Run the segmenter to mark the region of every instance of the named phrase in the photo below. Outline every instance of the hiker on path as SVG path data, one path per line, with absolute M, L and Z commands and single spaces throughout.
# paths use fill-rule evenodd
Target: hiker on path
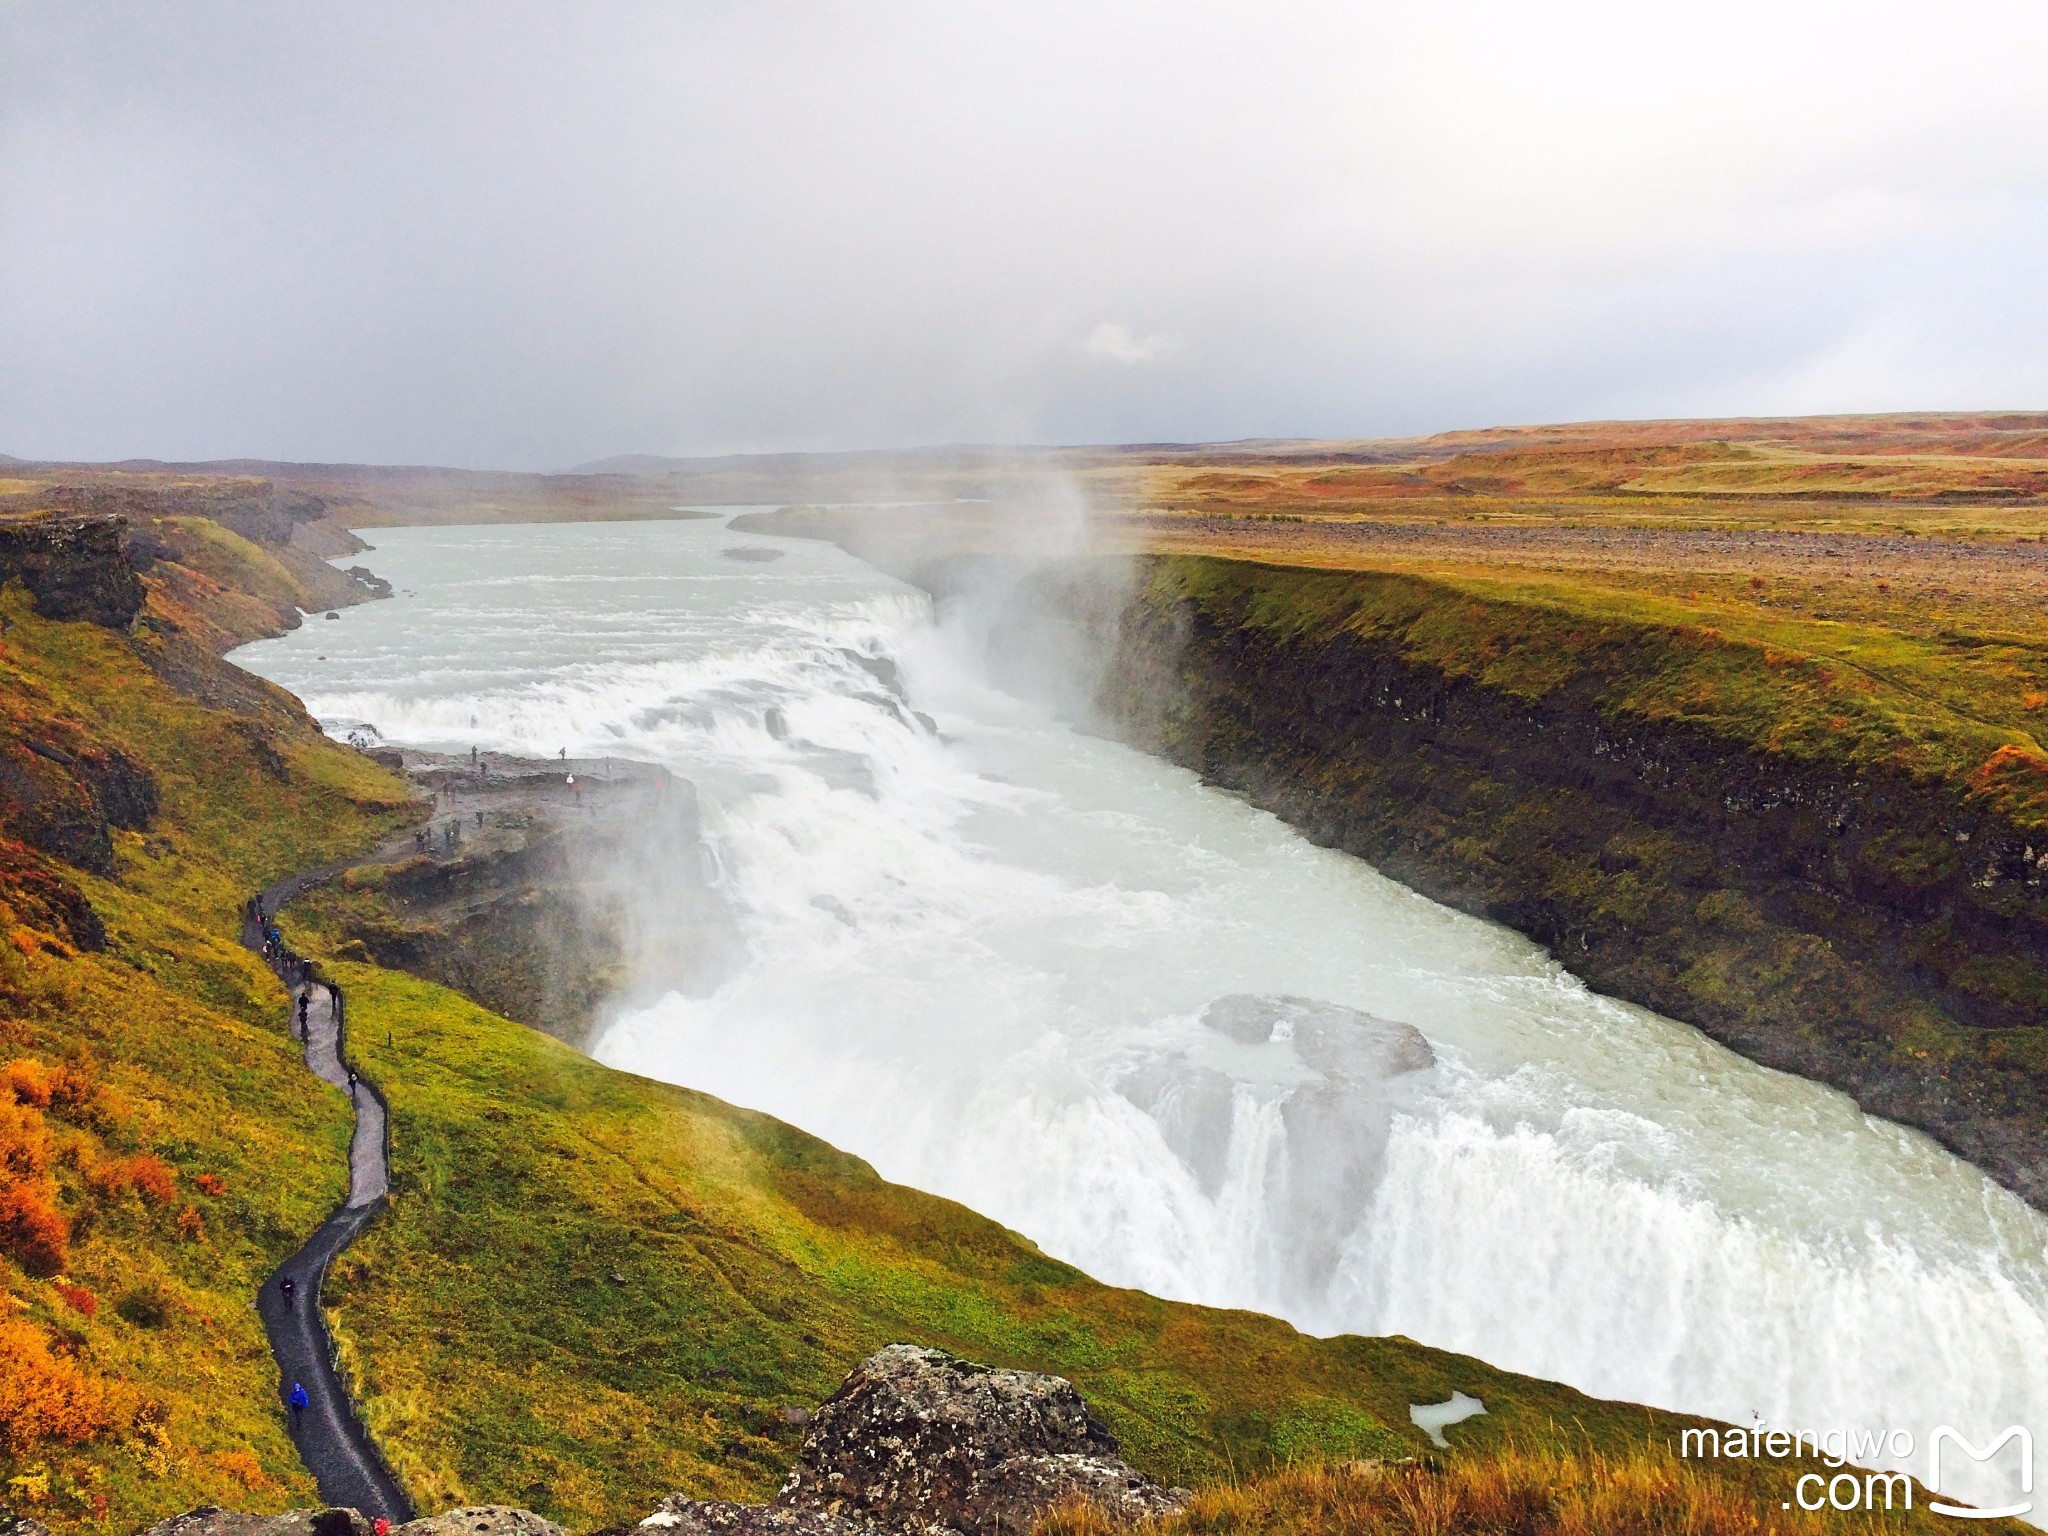
M 304 1040 L 307 1036 L 310 988 L 299 995 L 297 1007 L 299 1037 Z
M 279 1282 L 279 1288 L 287 1308 L 291 1307 L 295 1294 L 295 1283 L 289 1275 L 284 1275 Z
M 348 1074 L 348 1091 L 352 1102 L 356 1099 L 358 1078 L 355 1071 L 350 1070 Z
M 288 1400 L 292 1417 L 292 1426 L 295 1433 L 301 1426 L 303 1413 L 310 1401 L 309 1395 L 301 1383 L 294 1382 Z

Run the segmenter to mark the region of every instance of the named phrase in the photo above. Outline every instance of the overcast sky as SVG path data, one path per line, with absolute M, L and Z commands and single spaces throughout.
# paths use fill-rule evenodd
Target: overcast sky
M 1394 434 L 1528 420 L 1941 407 L 2048 408 L 2048 4 L 1451 0 L 1301 4 L 626 3 L 190 3 L 0 0 L 0 450 L 22 456 L 248 456 L 552 468 L 615 452 Z

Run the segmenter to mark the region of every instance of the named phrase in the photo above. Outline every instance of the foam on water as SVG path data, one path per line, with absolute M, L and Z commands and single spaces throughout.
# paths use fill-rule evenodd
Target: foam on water
M 428 747 L 628 756 L 664 763 L 698 782 L 722 892 L 745 939 L 747 962 L 696 996 L 672 995 L 609 1026 L 600 1058 L 773 1112 L 869 1159 L 887 1176 L 964 1200 L 1104 1279 L 1182 1298 L 1275 1311 L 1314 1331 L 1399 1332 L 1608 1395 L 1773 1425 L 1927 1430 L 1946 1421 L 1977 1437 L 2015 1422 L 2048 1433 L 2048 1222 L 1922 1137 L 1863 1117 L 1842 1095 L 1750 1065 L 1679 1024 L 1593 994 L 1518 936 L 1432 904 L 1179 770 L 1070 728 L 992 686 L 922 597 L 826 546 L 782 539 L 773 565 L 723 560 L 731 533 L 712 523 L 378 531 L 374 566 L 407 594 L 239 651 L 235 659 L 299 692 L 318 716 Z M 1307 999 L 1419 1027 L 1437 1064 L 1396 1073 L 1275 1025 L 1225 1031 L 1205 1009 L 1231 995 Z

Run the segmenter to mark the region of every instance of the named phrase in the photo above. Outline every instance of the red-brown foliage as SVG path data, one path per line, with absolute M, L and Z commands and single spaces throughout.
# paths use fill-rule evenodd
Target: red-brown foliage
M 142 1153 L 127 1160 L 127 1171 L 134 1188 L 146 1199 L 155 1204 L 167 1204 L 176 1198 L 176 1175 L 169 1165 L 155 1154 Z
M 182 1237 L 188 1240 L 203 1242 L 207 1236 L 204 1219 L 196 1207 L 187 1204 L 180 1211 L 176 1220 L 177 1229 Z
M 86 1174 L 89 1187 L 102 1198 L 114 1199 L 134 1189 L 153 1204 L 167 1204 L 176 1198 L 176 1177 L 174 1172 L 157 1154 L 143 1153 L 128 1158 L 110 1159 L 95 1166 Z
M 61 1283 L 56 1286 L 57 1292 L 70 1307 L 84 1316 L 91 1317 L 97 1313 L 98 1297 L 90 1290 L 81 1286 Z
M 68 1253 L 69 1223 L 50 1201 L 50 1190 L 41 1183 L 22 1181 L 0 1186 L 0 1248 L 32 1275 L 49 1276 L 62 1271 Z
M 193 1177 L 193 1183 L 200 1193 L 210 1197 L 220 1197 L 228 1191 L 225 1182 L 218 1176 L 208 1172 L 200 1172 Z

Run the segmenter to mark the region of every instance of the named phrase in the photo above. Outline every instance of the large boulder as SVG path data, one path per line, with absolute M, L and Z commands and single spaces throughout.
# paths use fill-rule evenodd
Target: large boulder
M 640 1523 L 640 1530 L 651 1536 L 876 1536 L 876 1527 L 865 1521 L 849 1519 L 809 1509 L 799 1509 L 776 1505 L 746 1505 L 715 1501 L 699 1501 L 671 1495 Z
M 853 1536 L 859 1532 L 901 1532 L 924 1536 L 986 1536 L 1029 1529 L 1051 1507 L 1076 1500 L 1093 1503 L 1118 1522 L 1170 1512 L 1186 1501 L 1184 1491 L 1164 1488 L 1119 1459 L 1114 1435 L 1090 1415 L 1078 1390 L 1061 1377 L 970 1364 L 935 1349 L 896 1344 L 868 1357 L 818 1410 L 791 1471 L 774 1503 L 764 1507 L 716 1505 L 671 1498 L 642 1523 L 647 1531 L 672 1530 L 679 1536 L 749 1536 L 772 1532 L 796 1536 Z
M 389 1536 L 567 1536 L 562 1527 L 529 1510 L 503 1506 L 475 1506 L 457 1508 L 392 1528 Z

